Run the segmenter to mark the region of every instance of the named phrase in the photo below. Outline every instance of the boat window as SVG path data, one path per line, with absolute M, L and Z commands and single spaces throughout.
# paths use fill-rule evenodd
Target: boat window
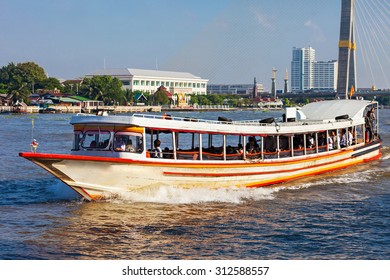
M 108 148 L 111 136 L 110 132 L 108 131 L 90 130 L 92 131 L 87 131 L 84 133 L 81 146 L 86 149 L 97 150 L 104 150 Z
M 281 157 L 282 158 L 291 156 L 291 137 L 289 136 L 279 136 L 279 157 Z
M 226 160 L 238 160 L 243 158 L 244 146 L 243 140 L 243 136 L 235 135 L 226 135 Z
M 177 133 L 176 134 L 176 145 L 177 149 L 176 150 L 177 158 L 180 159 L 185 159 L 194 160 L 199 158 L 199 149 L 200 151 L 199 144 L 199 133 L 189 133 L 179 132 Z
M 223 135 L 217 134 L 203 134 L 202 137 L 202 156 L 203 160 L 222 160 L 223 158 Z
M 172 131 L 165 130 L 167 131 L 152 130 L 146 129 L 146 147 L 150 153 L 152 153 L 154 149 L 154 144 L 153 144 L 156 139 L 160 140 L 160 146 L 163 152 L 163 158 L 173 159 L 174 158 L 173 147 L 173 138 Z
M 364 127 L 363 125 L 360 125 L 356 126 L 356 127 L 354 139 L 356 139 L 356 144 L 363 143 L 364 141 Z
M 75 132 L 74 130 L 74 135 L 73 146 L 72 150 L 73 150 L 77 151 L 80 150 L 80 146 L 82 141 L 83 136 L 83 132 L 81 131 L 76 130 Z
M 114 138 L 114 151 L 120 152 L 141 153 L 142 153 L 143 149 L 143 139 L 142 134 L 134 132 L 116 132 Z
M 278 139 L 277 136 L 272 135 L 268 135 L 264 137 L 264 147 L 263 145 L 264 153 L 264 158 L 269 159 L 278 157 L 277 150 L 277 144 L 278 146 L 277 139 Z
M 340 139 L 337 129 L 333 130 L 329 130 L 328 133 L 328 144 L 329 150 L 339 149 Z
M 317 151 L 316 150 L 315 133 L 310 133 L 312 134 L 306 134 L 306 154 L 313 154 Z
M 350 146 L 354 144 L 355 144 L 354 127 L 349 127 L 347 128 L 339 129 L 340 141 L 340 147 L 343 148 Z
M 300 156 L 304 155 L 304 138 L 303 134 L 295 134 L 293 138 L 293 152 L 294 156 Z
M 327 142 L 326 131 L 322 132 L 317 133 L 318 141 L 318 152 L 326 152 L 328 148 L 327 146 Z

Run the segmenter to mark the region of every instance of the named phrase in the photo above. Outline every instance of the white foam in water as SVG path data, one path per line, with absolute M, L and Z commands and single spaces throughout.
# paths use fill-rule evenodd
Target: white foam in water
M 385 147 L 382 148 L 382 155 L 381 160 L 386 160 L 390 159 L 390 147 L 385 146 Z
M 209 202 L 242 203 L 248 200 L 267 200 L 274 199 L 274 193 L 280 190 L 282 188 L 255 188 L 251 189 L 245 188 L 230 188 L 216 189 L 200 188 L 186 189 L 168 186 L 160 186 L 162 187 L 147 188 L 134 191 L 120 193 L 119 201 L 138 202 L 164 203 L 169 204 L 185 204 Z

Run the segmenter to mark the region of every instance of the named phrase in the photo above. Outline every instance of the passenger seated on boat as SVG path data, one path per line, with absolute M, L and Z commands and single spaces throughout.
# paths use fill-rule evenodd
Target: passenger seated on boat
M 195 153 L 193 155 L 192 159 L 195 160 L 197 160 L 199 157 L 199 151 L 200 151 L 199 147 L 197 147 L 194 149 Z
M 161 141 L 157 139 L 154 142 L 154 148 L 152 156 L 154 158 L 163 158 L 163 155 L 162 150 L 160 146 L 161 145 Z
M 237 153 L 239 154 L 243 154 L 243 145 L 240 143 L 239 142 L 237 149 Z
M 163 149 L 163 158 L 168 158 L 166 159 L 172 158 L 172 152 L 168 149 L 170 148 L 166 147 Z
M 116 137 L 114 144 L 114 150 L 117 151 L 125 151 L 126 149 L 126 145 L 122 138 L 123 137 Z
M 266 151 L 267 152 L 271 153 L 275 153 L 276 151 L 276 142 L 273 136 L 268 135 L 268 136 L 264 138 L 264 147 Z
M 300 135 L 296 135 L 293 139 L 293 143 L 294 149 L 303 149 L 303 143 L 304 143 L 303 139 L 304 139 L 302 134 Z
M 288 137 L 284 136 L 280 136 L 279 139 L 279 146 L 281 151 L 288 151 L 289 149 L 289 141 Z
M 236 152 L 234 148 L 232 146 L 228 145 L 226 148 L 226 153 L 229 154 L 235 154 Z
M 248 143 L 246 145 L 246 151 L 249 153 L 253 153 L 257 151 L 258 151 L 259 147 L 257 143 L 256 144 L 256 140 L 255 137 L 251 136 L 250 136 L 248 140 Z
M 307 134 L 306 143 L 306 147 L 310 149 L 313 148 L 314 144 L 314 138 L 309 134 L 308 136 Z
M 326 145 L 326 141 L 324 132 L 321 132 L 318 137 L 318 146 L 321 147 Z
M 90 148 L 96 148 L 97 147 L 96 142 L 97 141 L 91 141 L 90 146 Z
M 125 151 L 130 152 L 135 152 L 135 149 L 132 145 L 132 141 L 130 138 L 127 142 L 125 149 Z

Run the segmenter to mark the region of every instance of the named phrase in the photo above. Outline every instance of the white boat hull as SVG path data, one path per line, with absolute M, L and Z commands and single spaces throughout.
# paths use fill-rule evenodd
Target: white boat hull
M 230 187 L 264 187 L 306 176 L 319 174 L 341 169 L 364 162 L 377 159 L 381 156 L 381 140 L 372 143 L 357 145 L 349 148 L 316 154 L 262 161 L 245 161 L 241 160 L 233 161 L 193 161 L 145 158 L 145 160 L 72 155 L 50 154 L 23 153 L 19 154 L 47 170 L 88 200 L 96 200 L 109 196 L 148 187 L 170 186 L 181 188 L 211 188 L 216 189 Z

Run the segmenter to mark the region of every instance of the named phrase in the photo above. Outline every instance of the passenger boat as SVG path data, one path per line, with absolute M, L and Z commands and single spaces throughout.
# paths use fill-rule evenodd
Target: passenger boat
M 73 189 L 88 201 L 100 199 L 139 189 L 163 186 L 170 186 L 180 188 L 251 188 L 264 187 L 294 179 L 346 168 L 350 166 L 378 159 L 381 155 L 382 142 L 378 133 L 378 110 L 368 118 L 369 112 L 378 107 L 377 102 L 361 100 L 331 100 L 307 104 L 301 108 L 287 108 L 282 118 L 274 119 L 238 121 L 221 118 L 218 121 L 176 117 L 165 115 L 135 114 L 131 116 L 101 116 L 80 114 L 72 117 L 71 122 L 74 128 L 73 148 L 69 154 L 55 154 L 22 152 L 20 155 L 45 169 Z

